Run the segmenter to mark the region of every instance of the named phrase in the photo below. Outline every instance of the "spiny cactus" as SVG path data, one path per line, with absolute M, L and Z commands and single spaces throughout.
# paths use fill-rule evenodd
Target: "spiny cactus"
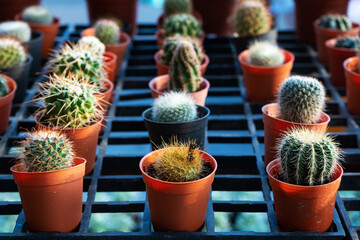
M 292 129 L 284 135 L 277 147 L 281 160 L 281 164 L 284 174 L 285 181 L 292 184 L 308 186 L 316 185 L 320 185 L 331 181 L 331 177 L 335 169 L 336 165 L 340 160 L 341 156 L 338 144 L 334 143 L 332 138 L 326 134 L 307 129 Z
M 20 142 L 20 147 L 19 152 L 22 154 L 17 158 L 22 167 L 23 171 L 30 172 L 43 172 L 50 171 L 59 170 L 71 167 L 74 165 L 74 159 L 75 155 L 73 149 L 72 143 L 68 140 L 66 136 L 58 132 L 46 130 L 36 130 L 36 131 L 29 133 L 28 137 L 24 140 Z
M 253 65 L 267 67 L 275 67 L 280 65 L 284 63 L 284 54 L 282 50 L 278 47 L 274 45 L 269 42 L 255 42 L 250 46 L 249 51 L 247 62 Z
M 19 66 L 19 65 L 23 64 L 26 60 L 26 54 L 24 48 L 18 40 L 10 38 L 4 37 L 6 38 L 0 38 L 0 69 L 8 69 Z
M 339 37 L 336 42 L 335 47 L 340 48 L 357 49 L 360 47 L 360 41 L 359 36 L 345 36 L 343 37 Z
M 79 44 L 82 45 L 86 45 L 82 47 L 85 48 L 91 49 L 91 53 L 92 52 L 101 56 L 105 53 L 105 46 L 97 37 L 91 36 L 86 36 L 88 37 L 83 37 L 79 40 Z
M 167 18 L 164 24 L 165 34 L 166 38 L 172 35 L 177 34 L 188 36 L 192 38 L 200 38 L 201 34 L 201 25 L 196 18 L 189 14 L 173 14 Z
M 6 79 L 0 75 L 0 97 L 6 96 L 7 95 L 9 90 L 8 88 Z
M 316 79 L 311 77 L 296 76 L 292 76 L 284 81 L 280 89 L 279 96 L 280 111 L 282 119 L 292 122 L 302 123 L 309 124 L 316 123 L 321 117 L 322 112 L 325 106 L 325 90 L 322 84 Z
M 192 4 L 191 0 L 165 0 L 164 5 L 164 16 L 167 17 L 173 14 L 186 13 L 191 13 L 192 9 Z
M 22 16 L 22 19 L 27 22 L 37 24 L 44 25 L 48 25 L 53 23 L 53 17 L 51 13 L 45 8 L 41 6 L 37 5 L 35 6 L 31 6 L 25 9 Z
M 17 39 L 21 42 L 26 42 L 30 40 L 31 36 L 31 30 L 29 26 L 26 22 L 18 21 L 7 21 L 0 24 L 0 37 L 7 36 L 12 37 Z
M 154 101 L 152 112 L 152 119 L 156 121 L 163 122 L 168 122 L 172 123 L 179 122 L 186 122 L 195 120 L 197 117 L 197 108 L 194 99 L 190 95 L 183 92 L 168 92 L 156 99 Z
M 192 44 L 187 42 L 181 42 L 177 46 L 172 59 L 170 67 L 169 74 L 168 88 L 169 90 L 189 92 L 189 93 L 197 91 L 200 87 L 201 81 L 200 61 L 199 60 Z
M 96 22 L 95 27 L 95 35 L 102 43 L 111 45 L 116 44 L 119 42 L 120 32 L 121 30 L 119 26 L 115 21 L 107 19 L 101 19 Z
M 319 24 L 320 27 L 339 30 L 344 31 L 352 28 L 352 23 L 350 19 L 345 15 L 335 14 L 327 14 L 322 16 L 321 16 Z

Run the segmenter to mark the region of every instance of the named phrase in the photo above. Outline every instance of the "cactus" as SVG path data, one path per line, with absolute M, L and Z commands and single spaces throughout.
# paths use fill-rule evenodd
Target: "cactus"
M 303 128 L 305 129 L 292 129 L 283 136 L 277 147 L 281 160 L 281 165 L 284 172 L 284 176 L 285 181 L 291 184 L 302 185 L 306 186 L 319 185 L 329 182 L 337 164 L 341 160 L 341 155 L 338 146 L 329 135 Z
M 102 43 L 111 45 L 116 44 L 119 42 L 120 32 L 121 30 L 119 26 L 115 21 L 107 19 L 101 19 L 96 22 L 95 27 L 95 35 Z
M 29 26 L 26 22 L 18 21 L 8 21 L 0 24 L 0 37 L 7 36 L 12 37 L 17 39 L 21 42 L 27 42 L 30 40 L 31 36 L 31 30 Z
M 0 38 L 0 69 L 8 69 L 16 67 L 22 64 L 26 61 L 26 54 L 24 48 L 19 41 L 11 38 Z
M 101 56 L 105 53 L 105 46 L 97 37 L 91 36 L 86 36 L 88 37 L 83 37 L 79 40 L 79 44 L 82 45 L 86 45 L 82 47 L 85 48 L 91 49 L 91 53 L 92 52 Z
M 269 42 L 255 42 L 250 46 L 249 51 L 247 62 L 253 65 L 267 67 L 275 67 L 280 65 L 284 63 L 284 54 L 282 50 L 278 47 L 274 45 Z
M 287 79 L 283 83 L 280 89 L 279 96 L 280 111 L 282 119 L 293 122 L 308 124 L 312 124 L 317 122 L 321 117 L 322 112 L 325 107 L 325 90 L 323 86 L 317 79 L 310 77 L 292 76 Z
M 339 37 L 336 42 L 335 47 L 340 48 L 357 49 L 360 47 L 360 41 L 359 36 L 345 36 L 343 37 Z
M 22 20 L 26 22 L 43 25 L 48 25 L 53 23 L 53 17 L 51 13 L 45 8 L 41 6 L 35 5 L 37 6 L 31 6 L 25 9 L 22 16 Z
M 187 42 L 182 42 L 178 44 L 175 50 L 174 55 L 171 62 L 169 73 L 168 90 L 180 91 L 179 90 L 186 92 L 194 92 L 198 90 L 201 83 L 201 79 L 200 62 L 192 44 Z
M 163 122 L 168 122 L 172 123 L 179 122 L 186 122 L 195 120 L 197 117 L 197 108 L 194 99 L 188 94 L 181 92 L 168 92 L 156 99 L 154 101 L 152 113 L 152 119 L 156 121 Z
M 8 89 L 6 77 L 5 79 L 4 77 L 0 75 L 0 97 L 6 96 L 8 93 L 9 89 Z
M 58 132 L 46 130 L 36 130 L 38 131 L 31 132 L 28 137 L 24 140 L 20 142 L 20 146 L 19 151 L 21 154 L 18 158 L 19 163 L 23 171 L 30 172 L 43 172 L 50 171 L 59 170 L 71 167 L 74 165 L 74 159 L 75 155 L 73 149 L 72 143 L 68 140 L 66 136 Z
M 172 35 L 177 34 L 188 36 L 192 38 L 200 38 L 202 32 L 201 27 L 201 25 L 196 18 L 189 14 L 176 14 L 169 16 L 166 20 L 164 24 L 165 34 L 166 38 Z
M 191 13 L 192 9 L 192 4 L 191 0 L 165 0 L 164 5 L 164 16 L 167 17 L 174 14 L 185 13 Z
M 348 30 L 352 28 L 352 23 L 350 19 L 345 15 L 335 14 L 328 14 L 321 16 L 320 21 L 318 25 L 321 27 L 332 29 L 334 29 L 344 31 Z

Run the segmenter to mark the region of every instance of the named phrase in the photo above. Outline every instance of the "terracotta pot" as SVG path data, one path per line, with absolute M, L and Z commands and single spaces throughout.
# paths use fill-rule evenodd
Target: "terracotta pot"
M 313 186 L 303 186 L 286 183 L 277 179 L 277 174 L 282 172 L 280 159 L 276 159 L 269 164 L 266 169 L 270 185 L 272 189 L 276 214 L 279 225 L 279 229 L 286 232 L 297 231 L 311 231 L 324 232 L 328 230 L 332 222 L 336 198 L 337 191 L 339 188 L 341 180 L 344 171 L 338 163 L 336 169 L 332 177 L 332 182 L 323 185 Z
M 165 31 L 162 27 L 161 29 L 158 29 L 155 33 L 158 48 L 161 49 L 164 44 L 166 39 L 165 35 Z M 201 37 L 197 39 L 193 39 L 201 46 L 203 46 L 203 43 L 206 36 L 205 32 L 202 32 Z
M 14 98 L 17 87 L 17 85 L 15 81 L 11 78 L 5 75 L 1 74 L 0 75 L 0 76 L 6 79 L 8 88 L 9 90 L 8 94 L 2 97 L 0 97 L 0 114 L 1 112 L 0 119 L 0 134 L 3 134 L 7 130 L 9 123 L 10 113 L 11 115 L 12 102 Z
M 161 14 L 158 19 L 156 25 L 157 29 L 159 29 L 163 28 L 164 20 L 165 19 L 164 14 Z M 193 10 L 191 14 L 202 24 L 203 20 L 201 15 L 198 13 L 200 12 L 194 11 Z
M 166 75 L 162 75 L 157 77 L 153 79 L 149 82 L 149 89 L 150 87 L 152 97 L 155 99 L 164 94 L 164 93 L 167 89 L 167 85 L 169 80 L 169 76 L 168 74 Z M 210 83 L 204 78 L 202 78 L 202 82 L 200 85 L 200 89 L 197 91 L 189 94 L 194 98 L 196 104 L 198 105 L 205 106 L 205 102 L 208 92 L 210 85 Z
M 310 124 L 305 124 L 286 121 L 280 118 L 280 108 L 278 103 L 272 103 L 266 105 L 262 107 L 263 118 L 264 128 L 264 143 L 265 151 L 264 162 L 266 167 L 274 158 L 275 160 L 276 152 L 274 148 L 278 140 L 284 132 L 288 131 L 295 127 L 300 127 L 309 129 L 320 132 L 326 132 L 328 124 L 330 121 L 330 117 L 326 113 L 322 113 L 320 121 L 318 123 Z
M 354 35 L 358 35 L 360 29 L 358 24 L 352 22 L 353 28 L 345 31 L 331 29 L 320 27 L 318 25 L 320 20 L 318 19 L 314 21 L 314 26 L 316 38 L 316 43 L 318 55 L 318 58 L 321 63 L 328 63 L 328 57 L 327 50 L 325 44 L 327 40 L 331 39 L 343 34 L 346 34 L 354 36 Z
M 150 165 L 157 160 L 158 154 L 164 149 L 160 149 L 149 153 L 141 159 L 139 166 L 146 186 L 146 190 L 151 214 L 151 221 L 154 227 L 155 231 L 199 231 L 202 227 L 205 220 L 207 207 L 212 184 L 217 167 L 217 162 L 212 156 L 207 153 L 201 151 L 204 160 L 209 163 L 213 169 L 212 173 L 206 177 L 199 180 L 188 182 L 166 182 L 153 178 L 146 173 L 147 170 Z
M 256 66 L 248 63 L 247 59 L 248 59 L 249 50 L 246 50 L 241 53 L 238 58 L 243 72 L 245 87 L 248 100 L 254 102 L 263 102 L 272 100 L 276 99 L 278 93 L 278 89 L 280 88 L 283 81 L 290 76 L 290 73 L 295 59 L 294 55 L 290 52 L 286 50 L 282 49 L 284 56 L 284 62 L 282 65 L 275 67 L 266 67 Z
M 103 54 L 104 60 L 104 62 L 106 74 L 105 78 L 109 79 L 112 83 L 115 83 L 115 75 L 117 58 L 116 54 L 115 54 L 111 52 L 106 52 Z
M 313 30 L 313 22 L 321 16 L 328 13 L 337 13 L 346 15 L 347 11 L 348 0 L 295 0 L 295 4 L 296 6 L 295 10 L 296 16 L 296 36 L 298 40 L 306 42 L 310 44 L 315 44 L 315 36 Z
M 357 57 L 352 57 L 348 59 L 343 63 L 344 70 L 345 68 L 346 84 L 347 108 L 350 113 L 356 115 L 360 115 L 360 78 L 358 62 L 359 64 L 359 58 Z
M 95 95 L 98 99 L 103 99 L 100 102 L 101 107 L 104 111 L 105 112 L 104 117 L 107 116 L 109 105 L 112 103 L 114 84 L 109 80 L 103 79 L 105 80 L 102 80 L 107 90 L 105 92 Z M 100 133 L 101 135 L 104 131 L 104 126 L 106 125 L 106 121 L 104 118 L 102 121 Z
M 75 158 L 75 166 L 66 169 L 44 172 L 23 172 L 20 165 L 16 165 L 11 168 L 14 180 L 18 187 L 25 216 L 27 225 L 30 232 L 42 232 L 46 231 L 61 232 L 71 232 L 75 230 L 81 221 L 82 211 L 83 178 L 85 171 L 85 166 L 86 160 L 82 158 Z
M 13 20 L 15 15 L 20 12 L 21 12 L 26 8 L 33 5 L 40 5 L 41 0 L 2 0 L 1 3 L 0 18 L 0 22 L 7 20 Z
M 170 66 L 163 64 L 161 58 L 162 53 L 163 55 L 163 49 L 159 50 L 155 53 L 154 57 L 156 64 L 158 76 L 168 74 L 169 72 Z M 201 75 L 203 76 L 205 73 L 208 65 L 210 61 L 209 57 L 205 54 L 203 54 L 203 58 L 201 66 Z

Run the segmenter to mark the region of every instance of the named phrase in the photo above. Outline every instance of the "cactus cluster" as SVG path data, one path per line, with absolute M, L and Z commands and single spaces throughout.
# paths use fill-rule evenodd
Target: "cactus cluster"
M 276 46 L 269 42 L 261 42 L 255 41 L 249 48 L 248 63 L 253 65 L 267 67 L 275 67 L 280 65 L 284 63 L 284 54 L 282 50 L 277 46 Z
M 20 142 L 20 146 L 19 150 L 20 154 L 18 158 L 19 163 L 23 171 L 30 172 L 43 172 L 50 171 L 59 170 L 71 167 L 74 165 L 74 159 L 75 155 L 73 149 L 72 143 L 68 140 L 66 136 L 58 132 L 46 130 L 36 130 L 36 131 L 29 133 L 27 138 Z
M 120 27 L 115 21 L 108 19 L 101 19 L 96 22 L 94 27 L 95 29 L 95 35 L 102 43 L 110 45 L 117 44 L 119 41 L 120 35 L 120 31 L 121 31 Z
M 78 43 L 81 45 L 83 45 L 82 48 L 85 49 L 91 49 L 90 51 L 98 55 L 102 56 L 105 52 L 105 46 L 97 37 L 91 36 L 87 36 L 81 38 Z
M 320 21 L 318 25 L 321 27 L 332 29 L 334 29 L 344 31 L 348 30 L 352 28 L 352 23 L 350 19 L 345 15 L 335 14 L 328 14 L 321 16 Z
M 168 37 L 172 35 L 177 34 L 188 36 L 192 38 L 200 38 L 202 32 L 201 28 L 202 28 L 200 23 L 199 22 L 196 18 L 189 14 L 173 14 L 167 18 L 163 26 L 165 30 L 165 36 Z
M 26 22 L 18 21 L 7 21 L 0 24 L 0 37 L 7 36 L 12 37 L 17 39 L 21 42 L 26 42 L 30 40 L 31 38 L 31 30 L 29 26 Z
M 191 13 L 192 9 L 192 4 L 191 0 L 165 0 L 164 5 L 164 16 L 167 17 L 174 14 L 187 13 Z
M 279 92 L 279 96 L 280 112 L 282 119 L 287 121 L 308 124 L 312 124 L 317 122 L 321 117 L 322 112 L 325 107 L 325 90 L 322 84 L 316 79 L 311 77 L 295 76 L 291 76 L 283 82 Z
M 25 9 L 22 16 L 22 20 L 26 22 L 43 25 L 48 25 L 53 23 L 53 17 L 51 13 L 45 8 L 41 6 L 37 5 L 33 6 L 31 6 Z
M 0 97 L 6 96 L 8 93 L 9 89 L 8 89 L 6 77 L 5 79 L 4 77 L 0 75 Z
M 22 64 L 26 61 L 26 54 L 24 48 L 18 40 L 6 37 L 4 38 L 0 38 L 0 69 L 9 69 L 18 66 Z
M 359 36 L 343 36 L 345 37 L 341 37 L 337 38 L 336 42 L 335 47 L 340 48 L 357 49 L 360 47 L 360 40 Z
M 334 143 L 333 139 L 325 133 L 321 133 L 303 128 L 305 129 L 293 129 L 285 134 L 277 146 L 281 161 L 281 165 L 284 172 L 284 177 L 285 181 L 292 184 L 308 186 L 319 185 L 329 182 L 337 164 L 341 158 L 340 150 L 338 144 Z

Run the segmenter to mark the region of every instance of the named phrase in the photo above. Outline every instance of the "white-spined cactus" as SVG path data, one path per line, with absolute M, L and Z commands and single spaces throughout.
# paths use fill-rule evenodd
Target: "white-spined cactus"
M 31 30 L 29 26 L 26 22 L 20 21 L 7 21 L 0 24 L 0 37 L 7 36 L 15 38 L 22 42 L 26 42 L 30 40 L 31 38 Z
M 53 23 L 53 16 L 49 11 L 49 10 L 41 6 L 37 5 L 33 6 L 31 6 L 25 9 L 22 16 L 23 21 L 36 24 L 44 25 L 48 25 Z
M 105 53 L 105 46 L 97 37 L 93 36 L 85 36 L 87 37 L 83 37 L 79 40 L 79 44 L 82 45 L 84 45 L 83 48 L 87 48 L 91 50 L 92 52 L 101 56 Z
M 253 65 L 265 67 L 275 67 L 280 65 L 284 63 L 284 54 L 282 50 L 277 46 L 276 46 L 269 42 L 261 42 L 257 41 L 250 45 L 249 49 L 249 53 L 247 61 L 251 64 Z

